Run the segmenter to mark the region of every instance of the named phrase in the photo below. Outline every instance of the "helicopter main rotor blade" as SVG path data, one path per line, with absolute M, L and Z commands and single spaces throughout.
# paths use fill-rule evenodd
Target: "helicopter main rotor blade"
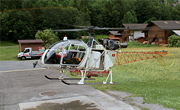
M 53 31 L 60 32 L 73 31 L 85 31 L 89 29 L 58 29 L 56 30 L 50 30 Z
M 95 27 L 94 30 L 125 30 L 127 28 L 113 28 L 105 27 L 103 28 Z
M 49 30 L 45 30 L 43 31 L 48 31 L 61 32 L 70 32 L 83 31 L 89 31 L 93 36 L 94 30 L 127 30 L 130 28 L 115 28 L 105 27 L 101 28 L 92 26 L 84 26 L 87 28 L 77 29 L 55 29 Z M 83 25 L 82 27 L 84 27 Z

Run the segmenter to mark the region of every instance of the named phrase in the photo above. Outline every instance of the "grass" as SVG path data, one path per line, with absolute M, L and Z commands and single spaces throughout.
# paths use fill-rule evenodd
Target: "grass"
M 18 52 L 19 54 L 19 49 L 18 44 L 12 42 L 6 41 L 1 41 L 0 46 L 0 61 L 7 60 L 18 60 L 16 59 Z
M 98 39 L 105 39 L 110 37 L 107 35 L 95 35 L 95 40 L 98 41 Z
M 151 47 L 147 48 L 130 48 L 122 49 L 122 51 L 155 51 L 166 50 L 170 53 L 175 55 L 176 59 L 174 64 L 171 68 L 166 68 L 162 65 L 155 59 L 151 59 L 132 63 L 121 65 L 117 65 L 112 67 L 113 73 L 113 80 L 114 82 L 118 82 L 120 84 L 114 85 L 93 85 L 94 88 L 104 91 L 107 89 L 128 92 L 133 94 L 133 96 L 139 96 L 143 97 L 146 103 L 157 103 L 169 108 L 173 108 L 179 110 L 180 108 L 180 62 L 180 48 L 176 48 L 158 47 Z M 169 57 L 165 57 L 165 59 L 168 59 L 166 64 L 168 65 L 172 64 L 173 58 Z M 96 80 L 101 80 L 104 78 L 99 78 Z
M 127 49 L 128 48 L 133 48 L 146 47 L 160 47 L 157 45 L 153 45 L 147 44 L 143 44 L 139 42 L 129 42 L 127 43 L 128 45 Z
M 11 46 L 18 46 L 18 44 L 11 41 L 0 41 L 0 47 Z

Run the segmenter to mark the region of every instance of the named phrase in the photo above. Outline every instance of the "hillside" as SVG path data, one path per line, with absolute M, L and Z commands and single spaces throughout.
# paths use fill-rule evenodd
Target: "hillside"
M 77 26 L 87 26 L 110 27 L 121 27 L 123 23 L 147 23 L 153 20 L 180 20 L 180 7 L 179 0 L 119 0 L 47 0 L 21 0 L 11 1 L 7 0 L 5 1 L 1 1 L 0 5 L 1 9 L 0 13 L 1 25 L 0 32 L 1 30 L 1 40 L 11 40 L 15 42 L 19 39 L 35 39 L 35 35 L 37 31 L 41 31 L 47 29 L 64 29 L 81 28 Z M 61 40 L 65 34 L 72 39 L 76 38 L 77 40 L 82 35 L 86 36 L 89 33 L 85 32 L 57 32 L 58 36 Z M 99 31 L 95 34 L 101 34 L 106 32 Z M 172 5 L 169 4 L 176 4 Z

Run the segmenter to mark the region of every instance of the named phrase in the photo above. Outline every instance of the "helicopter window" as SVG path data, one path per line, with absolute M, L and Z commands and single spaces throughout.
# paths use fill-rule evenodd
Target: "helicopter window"
M 59 64 L 60 60 L 58 60 L 58 58 L 56 56 L 56 49 L 49 49 L 45 56 L 44 62 L 46 63 L 44 64 Z
M 64 58 L 63 59 L 62 65 L 63 64 L 79 64 L 83 58 L 85 53 L 83 52 L 79 52 L 81 51 L 77 52 L 79 51 L 70 51 L 66 54 L 68 55 Z
M 66 57 L 67 53 L 65 48 L 63 51 L 63 46 L 59 46 L 61 47 L 56 48 L 56 52 L 55 50 L 57 58 L 61 58 L 63 55 L 63 58 Z
M 85 52 L 85 50 L 83 46 L 80 45 L 82 44 L 70 44 L 66 46 L 65 49 L 67 49 L 67 56 L 63 59 L 62 64 L 75 64 L 76 65 L 80 63 L 84 56 Z
M 64 56 L 65 58 L 66 53 L 65 55 L 66 50 L 62 48 L 64 47 L 62 46 L 64 46 L 66 42 L 62 41 L 63 42 L 59 42 L 55 43 L 51 46 L 50 47 L 48 50 L 47 54 L 46 52 L 45 59 L 44 60 L 45 64 L 60 64 L 61 58 L 61 56 Z
M 72 40 L 74 41 L 64 41 L 58 42 L 52 45 L 48 50 L 44 58 L 44 59 L 45 64 L 54 64 L 71 65 L 79 65 L 84 57 L 85 55 L 86 50 L 87 46 L 83 43 L 80 41 Z

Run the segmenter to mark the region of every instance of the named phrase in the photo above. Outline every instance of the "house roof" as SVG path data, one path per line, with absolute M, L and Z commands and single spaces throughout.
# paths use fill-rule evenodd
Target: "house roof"
M 112 33 L 110 34 L 116 35 L 120 35 L 122 34 L 117 32 L 119 31 L 110 31 L 106 34 Z
M 23 43 L 42 43 L 44 42 L 40 39 L 36 40 L 18 40 L 18 42 L 22 44 Z
M 179 36 L 180 36 L 180 30 L 173 30 L 173 32 Z
M 121 26 L 127 28 L 125 29 L 136 30 L 144 30 L 148 24 L 124 24 Z
M 151 21 L 147 26 L 147 28 L 152 26 L 154 24 L 160 28 L 164 30 L 176 30 L 176 29 L 180 30 L 180 20 L 178 21 L 179 20 L 175 21 Z

